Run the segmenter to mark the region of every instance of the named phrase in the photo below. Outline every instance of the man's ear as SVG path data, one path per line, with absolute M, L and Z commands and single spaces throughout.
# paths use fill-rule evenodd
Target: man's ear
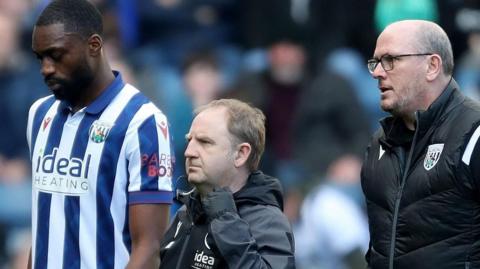
M 439 76 L 442 71 L 442 60 L 440 56 L 436 54 L 434 54 L 430 56 L 428 61 L 427 72 L 426 77 L 428 81 L 432 81 Z
M 100 35 L 96 34 L 94 34 L 88 38 L 88 42 L 89 50 L 90 55 L 95 57 L 101 55 L 101 50 L 103 46 L 103 40 Z
M 242 167 L 247 161 L 251 153 L 251 145 L 248 143 L 242 143 L 238 145 L 236 150 L 234 162 L 236 168 Z

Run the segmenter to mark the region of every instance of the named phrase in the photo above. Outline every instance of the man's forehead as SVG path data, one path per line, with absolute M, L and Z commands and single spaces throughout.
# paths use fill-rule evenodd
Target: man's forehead
M 412 33 L 404 33 L 397 28 L 388 28 L 383 32 L 381 33 L 377 40 L 374 56 L 379 57 L 387 54 L 392 55 L 402 54 L 409 53 L 414 53 L 414 42 L 412 42 L 413 38 L 414 38 Z
M 63 24 L 61 23 L 53 23 L 55 24 L 43 25 L 36 25 L 33 30 L 33 37 L 39 36 L 43 36 L 51 38 L 59 38 L 64 36 L 65 34 L 65 28 Z
M 32 40 L 32 46 L 35 51 L 36 47 L 40 48 L 44 48 L 56 45 L 61 46 L 68 43 L 74 37 L 78 35 L 74 33 L 65 32 L 63 24 L 52 24 L 50 25 L 35 26 L 33 33 Z
M 204 133 L 213 132 L 217 132 L 223 129 L 227 130 L 226 129 L 227 119 L 227 114 L 225 108 L 218 107 L 208 108 L 202 111 L 194 118 L 190 131 L 200 132 L 206 132 Z

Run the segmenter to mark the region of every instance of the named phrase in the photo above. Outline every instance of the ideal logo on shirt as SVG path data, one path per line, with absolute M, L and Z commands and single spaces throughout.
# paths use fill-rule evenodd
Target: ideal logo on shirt
M 33 186 L 41 191 L 52 193 L 62 193 L 76 196 L 88 193 L 89 188 L 88 177 L 89 168 L 91 160 L 91 154 L 86 155 L 83 160 L 78 158 L 65 158 L 58 155 L 58 148 L 54 148 L 51 154 L 43 156 L 38 156 L 36 166 L 33 175 Z

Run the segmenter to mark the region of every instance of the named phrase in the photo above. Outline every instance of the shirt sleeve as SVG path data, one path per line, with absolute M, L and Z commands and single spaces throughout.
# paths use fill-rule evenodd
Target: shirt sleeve
M 172 154 L 170 143 L 170 138 L 167 117 L 158 111 L 148 116 L 134 128 L 127 144 L 127 161 L 129 180 L 128 179 L 129 204 L 162 203 L 171 204 L 173 197 L 171 181 L 173 170 Z

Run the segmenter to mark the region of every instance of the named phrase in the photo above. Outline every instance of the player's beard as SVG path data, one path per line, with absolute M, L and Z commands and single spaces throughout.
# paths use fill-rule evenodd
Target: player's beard
M 51 89 L 56 99 L 61 100 L 65 100 L 71 104 L 75 104 L 78 99 L 84 94 L 86 94 L 86 90 L 90 85 L 93 81 L 94 77 L 94 73 L 85 60 L 78 65 L 78 66 L 70 75 L 70 79 L 64 78 L 52 78 L 59 86 L 55 89 Z

